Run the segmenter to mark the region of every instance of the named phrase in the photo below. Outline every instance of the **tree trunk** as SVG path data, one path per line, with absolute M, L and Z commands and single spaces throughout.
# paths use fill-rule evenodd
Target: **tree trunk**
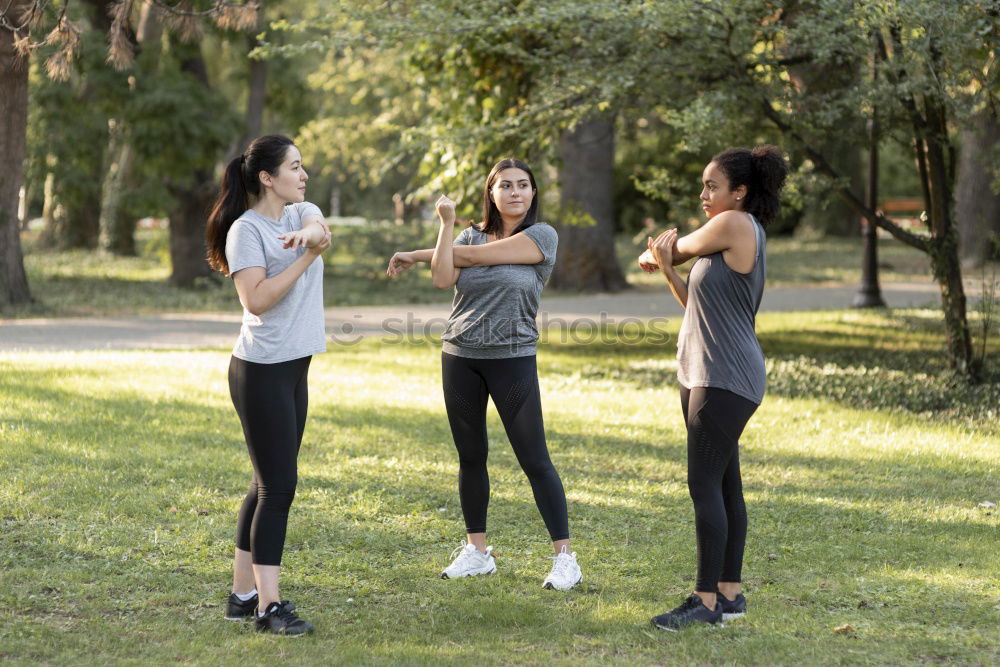
M 127 188 L 127 179 L 132 172 L 134 160 L 134 150 L 125 134 L 124 122 L 111 119 L 109 123 L 108 165 L 102 185 L 102 191 L 99 222 L 99 245 L 102 250 L 118 255 L 136 255 L 136 250 L 134 234 L 135 226 L 131 217 L 124 209 L 124 199 Z
M 134 219 L 130 212 L 125 209 L 125 194 L 130 187 L 136 155 L 130 139 L 127 126 L 121 118 L 109 120 L 109 141 L 107 166 L 102 186 L 100 213 L 100 232 L 99 245 L 103 250 L 120 255 L 136 255 Z M 158 11 L 152 3 L 144 3 L 140 17 L 139 25 L 134 38 L 137 55 L 140 49 L 156 49 L 159 43 L 161 28 Z M 134 87 L 134 80 L 130 80 L 130 87 Z M 104 4 L 98 1 L 97 6 Z
M 249 75 L 248 80 L 249 86 L 245 119 L 245 126 L 244 131 L 237 141 L 234 148 L 227 158 L 227 162 L 238 155 L 244 152 L 251 141 L 260 135 L 263 122 L 263 116 L 266 100 L 267 62 L 262 59 L 249 60 Z M 259 42 L 254 34 L 249 34 L 247 38 L 247 47 L 248 53 L 258 46 Z
M 205 241 L 205 224 L 217 191 L 210 170 L 198 170 L 193 174 L 191 182 L 185 187 L 171 188 L 177 202 L 170 215 L 169 232 L 169 243 L 172 271 L 169 281 L 172 285 L 188 288 L 195 287 L 198 279 L 210 276 L 212 272 L 206 260 L 207 249 Z
M 179 287 L 194 287 L 198 278 L 208 277 L 213 273 L 207 261 L 207 250 L 204 239 L 206 222 L 217 189 L 211 168 L 196 169 L 187 183 L 171 184 L 170 189 L 176 203 L 169 216 L 170 253 L 172 272 L 168 282 Z M 177 43 L 175 47 L 180 58 L 182 71 L 193 77 L 206 87 L 210 87 L 206 66 L 202 57 L 200 45 Z
M 931 255 L 932 270 L 940 286 L 947 341 L 947 348 L 952 366 L 957 373 L 972 380 L 978 380 L 981 369 L 975 366 L 972 347 L 970 330 L 968 324 L 966 302 L 957 250 L 957 235 L 953 232 L 950 240 L 936 243 Z
M 0 26 L 0 118 L 4 119 L 0 132 L 0 154 L 3 158 L 3 166 L 0 170 L 0 308 L 32 302 L 24 267 L 18 213 L 20 191 L 23 179 L 26 148 L 28 97 L 28 58 L 20 58 L 15 50 L 12 31 Z M 27 0 L 16 0 L 8 6 L 5 16 L 10 23 L 20 24 L 32 3 Z
M 963 267 L 979 267 L 988 259 L 998 254 L 994 245 L 1000 238 L 1000 196 L 991 190 L 990 185 L 995 176 L 992 153 L 1000 140 L 1000 122 L 988 108 L 975 115 L 970 126 L 961 132 L 956 194 L 955 213 L 959 236 L 959 255 Z
M 100 205 L 99 190 L 88 188 L 88 192 L 94 195 L 90 200 L 78 206 L 68 208 L 59 202 L 54 171 L 50 171 L 46 176 L 44 187 L 43 217 L 45 226 L 38 238 L 38 244 L 48 248 L 63 249 L 82 248 L 91 249 L 96 246 L 100 230 L 98 213 Z
M 954 204 L 952 190 L 954 171 L 949 164 L 950 153 L 945 106 L 933 98 L 925 102 L 927 131 L 921 144 L 925 147 L 926 187 L 925 207 L 930 217 L 932 236 L 930 251 L 932 268 L 941 290 L 948 350 L 952 366 L 958 374 L 972 381 L 978 380 L 980 369 L 975 367 L 971 338 L 967 318 L 965 297 L 958 252 L 958 233 L 954 218 Z
M 614 155 L 613 122 L 607 118 L 596 118 L 581 123 L 574 130 L 565 132 L 560 141 L 561 165 L 559 179 L 561 190 L 561 221 L 555 225 L 559 234 L 559 246 L 557 263 L 549 284 L 554 289 L 578 291 L 618 291 L 628 286 L 618 262 L 615 251 L 615 223 L 612 190 L 612 174 Z

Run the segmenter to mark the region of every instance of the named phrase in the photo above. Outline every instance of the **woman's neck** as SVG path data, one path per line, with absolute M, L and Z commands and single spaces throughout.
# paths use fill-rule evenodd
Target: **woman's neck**
M 509 237 L 514 231 L 523 221 L 525 216 L 520 216 L 517 218 L 511 218 L 501 217 L 502 223 L 502 229 L 500 235 L 501 238 Z
M 284 209 L 285 202 L 280 201 L 269 192 L 263 196 L 252 206 L 252 210 L 270 219 L 277 221 L 281 219 Z

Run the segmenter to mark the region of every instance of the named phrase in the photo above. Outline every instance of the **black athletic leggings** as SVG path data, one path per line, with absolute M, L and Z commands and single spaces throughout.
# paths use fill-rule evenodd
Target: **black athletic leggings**
M 747 515 L 742 490 L 738 445 L 741 434 L 758 405 L 736 394 L 723 389 L 699 387 L 688 389 L 681 386 L 681 403 L 687 428 L 688 484 L 695 511 L 698 559 L 696 591 L 717 593 L 719 581 L 740 582 L 747 527 Z
M 536 504 L 553 541 L 569 538 L 566 498 L 561 481 L 550 459 L 545 440 L 535 356 L 495 359 L 473 359 L 442 353 L 442 369 L 445 404 L 460 462 L 459 477 L 459 495 L 468 533 L 485 533 L 490 489 L 487 467 L 488 443 L 486 428 L 486 409 L 488 397 L 492 397 L 518 461 L 530 481 Z
M 311 356 L 274 364 L 255 363 L 232 357 L 229 369 L 229 381 L 231 397 L 241 422 L 254 471 L 250 486 L 239 511 L 236 536 L 236 548 L 251 552 L 253 563 L 259 565 L 280 565 L 285 538 L 289 509 L 294 498 L 297 481 L 297 457 L 306 421 L 308 398 L 307 377 Z

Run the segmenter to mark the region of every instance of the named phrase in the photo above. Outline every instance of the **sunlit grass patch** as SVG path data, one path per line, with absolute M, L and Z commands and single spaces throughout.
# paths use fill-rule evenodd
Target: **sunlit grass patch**
M 539 365 L 548 443 L 568 494 L 573 541 L 584 570 L 584 585 L 565 595 L 541 590 L 550 548 L 528 485 L 495 415 L 490 411 L 491 537 L 500 571 L 494 577 L 446 582 L 436 578 L 464 531 L 456 488 L 457 464 L 440 388 L 440 348 L 433 344 L 399 345 L 374 338 L 315 357 L 310 372 L 310 409 L 284 565 L 283 590 L 318 627 L 317 636 L 289 645 L 222 621 L 237 506 L 250 478 L 249 462 L 226 382 L 226 350 L 0 354 L 0 610 L 0 655 L 15 662 L 287 661 L 306 664 L 407 663 L 830 663 L 997 662 L 1000 592 L 995 567 L 997 504 L 1000 435 L 988 413 L 993 390 L 949 385 L 938 322 L 913 310 L 898 314 L 829 313 L 761 316 L 759 325 L 769 365 L 770 392 L 742 437 L 741 458 L 750 522 L 744 574 L 751 614 L 719 631 L 672 634 L 651 631 L 647 618 L 677 604 L 693 584 L 695 547 L 672 343 L 607 346 L 552 342 L 539 350 Z

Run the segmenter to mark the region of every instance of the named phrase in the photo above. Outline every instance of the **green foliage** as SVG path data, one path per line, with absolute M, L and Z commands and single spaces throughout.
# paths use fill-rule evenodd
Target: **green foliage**
M 983 67 L 996 42 L 997 14 L 979 0 L 957 2 L 869 0 L 848 6 L 836 0 L 778 5 L 770 0 L 722 0 L 610 3 L 593 0 L 517 2 L 501 6 L 482 0 L 471 2 L 359 2 L 330 8 L 320 20 L 285 28 L 324 34 L 300 48 L 350 49 L 360 45 L 405 57 L 408 67 L 398 69 L 415 92 L 423 93 L 423 120 L 404 136 L 397 153 L 421 156 L 420 178 L 427 190 L 473 194 L 485 166 L 497 156 L 513 152 L 541 162 L 552 158 L 561 131 L 596 113 L 620 113 L 627 126 L 644 117 L 654 133 L 670 127 L 671 150 L 659 153 L 641 148 L 649 143 L 633 132 L 619 166 L 631 166 L 640 193 L 672 200 L 692 186 L 681 186 L 686 170 L 722 147 L 778 140 L 795 158 L 794 194 L 785 224 L 793 224 L 801 208 L 815 204 L 834 184 L 799 153 L 791 134 L 814 144 L 831 135 L 855 145 L 863 144 L 863 119 L 877 105 L 885 132 L 910 143 L 913 122 L 902 102 L 907 96 L 944 95 L 952 117 L 961 121 L 996 93 L 996 67 Z M 874 83 L 862 72 L 872 53 L 871 30 L 896 25 L 899 41 L 889 47 L 895 62 L 883 64 L 884 76 Z M 625 213 L 630 225 L 648 213 L 651 207 L 636 200 L 636 191 L 619 183 L 620 198 L 637 201 L 638 213 Z M 806 75 L 835 85 L 801 87 Z M 774 120 L 787 126 L 778 133 Z
M 53 194 L 55 201 L 68 212 L 94 206 L 94 201 L 99 200 L 105 148 L 108 140 L 108 118 L 124 101 L 128 86 L 126 74 L 115 71 L 105 65 L 106 47 L 96 30 L 87 29 L 81 40 L 81 45 L 69 82 L 54 81 L 45 74 L 41 65 L 45 56 L 53 47 L 43 49 L 39 58 L 33 58 L 29 84 L 30 96 L 27 137 L 27 155 L 25 181 L 33 195 L 33 208 L 40 213 L 44 183 L 48 174 L 53 174 Z
M 129 209 L 164 216 L 173 206 L 170 184 L 187 182 L 199 170 L 211 171 L 237 134 L 241 120 L 230 103 L 184 68 L 184 60 L 200 56 L 200 45 L 184 43 L 175 37 L 167 40 L 167 48 L 155 55 L 155 67 L 149 62 L 135 75 L 135 85 L 120 113 L 126 131 L 125 140 L 130 142 L 137 155 L 134 181 L 139 188 L 129 193 Z

